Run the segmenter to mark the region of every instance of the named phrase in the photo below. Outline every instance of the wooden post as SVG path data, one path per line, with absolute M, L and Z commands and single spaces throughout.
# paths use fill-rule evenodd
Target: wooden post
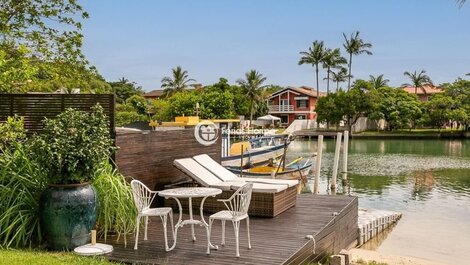
M 347 180 L 347 174 L 348 170 L 347 166 L 348 158 L 348 145 L 349 137 L 349 133 L 346 129 L 346 131 L 344 131 L 344 135 L 343 152 L 343 158 L 342 173 L 343 180 Z
M 91 245 L 96 245 L 96 230 L 91 230 Z
M 318 137 L 317 146 L 317 153 L 315 165 L 315 170 L 314 189 L 314 194 L 318 194 L 319 192 L 319 182 L 321 167 L 322 152 L 323 142 L 323 135 L 319 135 Z
M 241 154 L 240 169 L 240 177 L 243 177 L 243 162 L 244 158 L 243 160 L 244 148 L 243 148 L 244 146 L 242 142 L 241 147 Z
M 332 190 L 335 189 L 336 189 L 336 182 L 338 170 L 339 160 L 341 143 L 342 135 L 342 133 L 338 132 L 337 134 L 336 141 L 336 145 L 334 158 L 333 171 L 331 184 L 330 186 Z

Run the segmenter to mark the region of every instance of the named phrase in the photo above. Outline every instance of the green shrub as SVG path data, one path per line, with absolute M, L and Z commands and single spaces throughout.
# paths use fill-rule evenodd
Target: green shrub
M 131 188 L 128 182 L 126 182 L 125 177 L 114 169 L 110 163 L 108 162 L 102 164 L 96 173 L 96 176 L 92 184 L 97 190 L 100 204 L 97 223 L 98 234 L 106 240 L 106 237 L 109 232 L 118 233 L 117 241 L 123 235 L 125 244 L 127 244 L 127 240 L 126 235 L 135 231 L 137 211 L 133 200 Z
M 16 116 L 8 117 L 6 123 L 0 123 L 0 150 L 7 148 L 13 143 L 17 141 L 23 141 L 26 136 L 26 132 L 24 128 L 24 118 Z
M 134 122 L 143 121 L 147 121 L 150 119 L 145 115 L 141 115 L 134 111 L 125 111 L 121 112 L 117 112 L 116 115 L 116 126 L 120 127 L 126 125 L 130 124 Z
M 97 105 L 92 108 L 92 113 L 69 109 L 60 114 L 54 119 L 46 119 L 44 123 L 45 127 L 43 133 L 35 136 L 33 140 L 34 159 L 36 159 L 49 179 L 49 183 L 56 184 L 63 184 L 84 183 L 92 180 L 100 164 L 109 158 L 113 149 L 112 145 L 113 141 L 110 137 L 109 132 L 109 122 L 105 115 L 101 106 Z
M 46 180 L 43 173 L 35 162 L 30 159 L 30 155 L 27 146 L 21 143 L 13 143 L 13 148 L 6 148 L 0 158 L 0 247 L 9 247 L 30 246 L 41 241 L 42 237 L 39 219 L 39 199 L 41 192 L 46 188 Z

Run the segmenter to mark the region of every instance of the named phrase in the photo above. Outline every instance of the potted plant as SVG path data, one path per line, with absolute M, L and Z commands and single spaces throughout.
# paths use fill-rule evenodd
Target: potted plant
M 90 185 L 100 164 L 109 157 L 114 148 L 109 133 L 109 123 L 101 106 L 97 105 L 89 113 L 72 109 L 68 109 L 53 119 L 45 119 L 44 124 L 44 131 L 33 138 L 33 154 L 48 179 L 48 187 L 42 194 L 40 200 L 40 221 L 49 247 L 58 250 L 69 250 L 90 242 L 90 231 L 94 226 L 97 218 L 98 202 L 97 194 L 94 188 Z

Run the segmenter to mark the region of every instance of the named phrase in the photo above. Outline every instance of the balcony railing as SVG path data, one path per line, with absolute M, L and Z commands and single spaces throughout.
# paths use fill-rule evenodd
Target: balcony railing
M 294 110 L 294 109 L 293 105 L 269 105 L 269 111 L 272 112 L 289 112 Z

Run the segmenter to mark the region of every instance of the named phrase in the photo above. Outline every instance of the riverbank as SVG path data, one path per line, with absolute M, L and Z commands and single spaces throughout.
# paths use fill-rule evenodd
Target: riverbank
M 407 130 L 385 131 L 367 131 L 358 133 L 354 133 L 352 136 L 353 138 L 368 139 L 470 139 L 470 131 L 452 130 L 439 130 L 441 131 L 430 129 L 417 129 L 415 130 Z
M 374 261 L 378 263 L 384 263 L 390 265 L 445 265 L 447 264 L 433 262 L 428 260 L 411 257 L 385 254 L 375 251 L 360 249 L 355 248 L 350 250 L 352 257 L 353 264 L 363 264 L 365 263 L 360 261 L 370 262 Z

